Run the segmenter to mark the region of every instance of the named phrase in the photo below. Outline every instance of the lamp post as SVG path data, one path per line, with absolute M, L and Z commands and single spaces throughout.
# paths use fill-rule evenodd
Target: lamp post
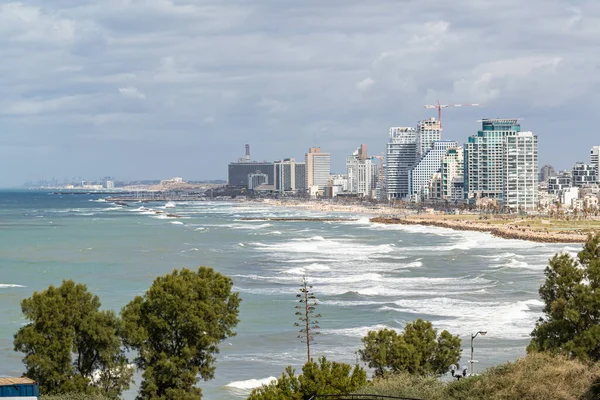
M 474 338 L 478 336 L 480 333 L 483 337 L 484 336 L 487 334 L 487 331 L 478 331 L 477 333 L 473 334 L 471 334 L 471 357 L 470 361 L 471 365 L 471 371 L 470 375 L 473 376 L 474 374 L 474 353 L 473 342 Z

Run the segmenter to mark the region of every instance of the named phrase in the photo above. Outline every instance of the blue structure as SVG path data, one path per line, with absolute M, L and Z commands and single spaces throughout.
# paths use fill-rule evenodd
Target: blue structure
M 0 377 L 0 400 L 37 400 L 39 396 L 39 385 L 34 381 L 26 377 L 16 378 L 4 378 Z

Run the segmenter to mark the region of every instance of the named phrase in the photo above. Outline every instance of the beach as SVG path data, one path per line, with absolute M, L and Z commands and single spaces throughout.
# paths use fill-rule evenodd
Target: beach
M 342 204 L 319 201 L 292 201 L 270 200 L 265 202 L 276 206 L 301 208 L 315 212 L 343 212 L 369 216 L 371 222 L 381 224 L 419 225 L 444 228 L 462 231 L 485 232 L 501 238 L 521 240 L 544 243 L 584 243 L 589 235 L 600 232 L 600 221 L 591 219 L 587 220 L 561 220 L 542 217 L 516 217 L 512 215 L 490 215 L 474 213 L 456 214 L 430 213 L 418 213 L 414 210 L 380 205 L 374 206 L 370 205 Z

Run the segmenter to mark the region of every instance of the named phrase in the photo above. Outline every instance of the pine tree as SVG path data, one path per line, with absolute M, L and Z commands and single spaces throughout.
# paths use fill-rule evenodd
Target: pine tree
M 312 290 L 313 286 L 308 284 L 306 277 L 303 277 L 300 292 L 296 296 L 298 299 L 299 304 L 295 307 L 298 311 L 294 314 L 298 316 L 299 323 L 298 321 L 293 325 L 300 328 L 298 338 L 306 343 L 307 351 L 307 362 L 311 362 L 310 349 L 310 344 L 314 339 L 313 335 L 318 335 L 320 327 L 317 319 L 322 316 L 315 311 L 318 303 Z

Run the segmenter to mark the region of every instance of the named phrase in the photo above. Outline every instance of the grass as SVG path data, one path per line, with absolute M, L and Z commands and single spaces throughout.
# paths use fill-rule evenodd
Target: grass
M 513 363 L 509 363 L 488 369 L 482 375 L 445 383 L 431 377 L 422 377 L 402 374 L 374 381 L 371 386 L 363 388 L 360 393 L 417 398 L 429 400 L 592 400 L 600 398 L 600 366 L 583 363 L 579 361 L 542 353 L 531 354 Z

